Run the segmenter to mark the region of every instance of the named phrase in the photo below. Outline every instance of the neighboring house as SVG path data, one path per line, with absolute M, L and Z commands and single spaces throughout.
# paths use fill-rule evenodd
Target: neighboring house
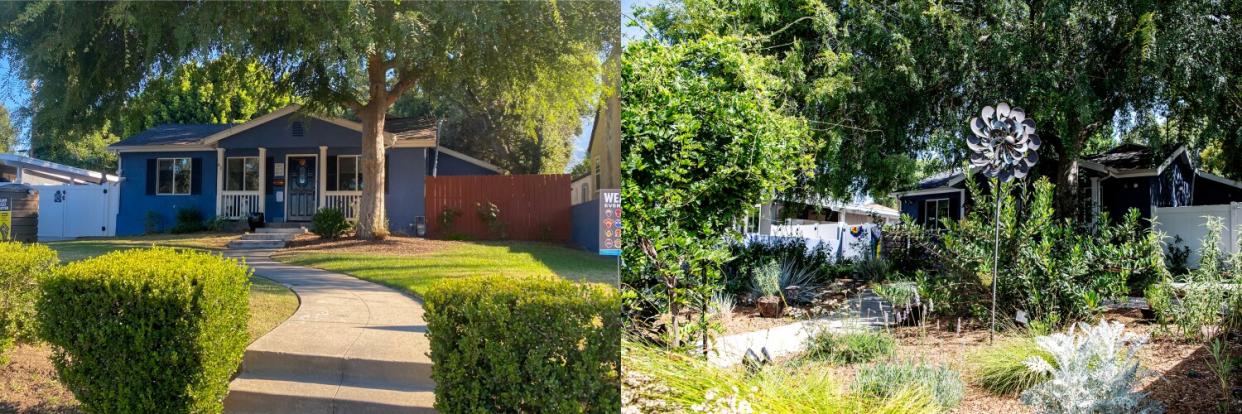
M 117 176 L 56 163 L 15 154 L 0 154 L 0 182 L 7 182 L 34 185 L 93 184 L 100 184 L 115 183 L 120 180 Z
M 590 190 L 592 189 L 593 173 L 587 173 L 576 177 L 572 177 L 571 188 L 571 205 L 578 205 L 592 200 L 597 196 Z
M 0 154 L 0 182 L 26 184 L 38 193 L 39 212 L 37 222 L 37 234 L 40 240 L 53 240 L 89 236 L 115 236 L 115 221 L 119 198 L 117 192 L 119 177 L 112 175 L 14 154 Z
M 619 97 L 615 95 L 604 100 L 603 106 L 596 114 L 586 155 L 586 159 L 590 160 L 590 174 L 585 177 L 576 177 L 572 186 L 574 190 L 579 191 L 585 186 L 588 194 L 588 198 L 580 199 L 584 202 L 596 199 L 599 189 L 619 189 L 621 181 L 620 172 L 620 160 L 621 156 L 620 141 L 620 106 Z M 587 184 L 580 183 L 585 180 Z
M 197 208 L 206 217 L 237 219 L 262 212 L 268 222 L 307 222 L 322 207 L 340 208 L 349 218 L 355 218 L 364 183 L 359 159 L 361 124 L 350 120 L 297 113 L 299 106 L 292 105 L 240 124 L 182 125 L 159 125 L 109 146 L 119 156 L 118 175 L 122 177 L 117 235 L 142 234 L 152 223 L 164 230 L 173 225 L 178 209 Z M 433 119 L 388 118 L 385 123 L 386 157 L 385 203 L 391 232 L 413 234 L 413 225 L 425 214 L 424 177 L 438 175 L 499 175 L 500 168 L 438 145 L 438 125 Z
M 789 201 L 776 201 L 758 206 L 746 219 L 745 234 L 785 236 L 791 228 L 799 227 L 828 225 L 849 226 L 895 223 L 900 217 L 898 211 L 889 207 L 873 203 L 847 203 L 824 201 L 806 203 Z
M 1087 156 L 1077 161 L 1079 177 L 1079 198 L 1082 203 L 1080 219 L 1092 219 L 1102 212 L 1114 219 L 1119 218 L 1132 208 L 1137 209 L 1142 218 L 1150 219 L 1158 208 L 1227 204 L 1242 200 L 1242 183 L 1237 182 L 1196 169 L 1184 145 L 1166 153 L 1159 153 L 1148 147 L 1136 144 L 1123 144 L 1101 153 Z M 929 177 L 917 184 L 914 189 L 893 194 L 899 199 L 901 213 L 921 224 L 934 223 L 938 218 L 945 217 L 956 220 L 964 215 L 966 205 L 971 202 L 965 184 L 965 175 L 958 169 Z M 981 185 L 986 185 L 986 179 L 980 175 L 975 177 Z

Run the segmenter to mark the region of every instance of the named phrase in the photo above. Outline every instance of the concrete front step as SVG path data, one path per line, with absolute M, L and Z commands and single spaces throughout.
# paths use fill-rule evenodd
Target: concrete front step
M 299 233 L 245 233 L 237 240 L 273 240 L 288 241 L 294 239 Z
M 247 350 L 243 362 L 243 373 L 260 377 L 278 377 L 289 376 L 301 378 L 316 378 L 339 379 L 347 383 L 390 384 L 398 384 L 402 387 L 418 387 L 434 389 L 434 383 L 431 379 L 431 365 L 425 362 L 410 360 L 388 360 L 301 354 L 258 350 Z
M 316 382 L 298 378 L 262 378 L 243 373 L 230 384 L 230 391 L 224 402 L 225 413 L 311 413 L 315 414 L 352 413 L 434 413 L 434 390 L 430 388 L 409 388 L 399 389 L 347 383 L 341 384 Z
M 282 240 L 233 240 L 228 243 L 227 247 L 231 249 L 277 249 L 285 247 L 286 242 Z
M 303 227 L 265 227 L 256 229 L 255 233 L 269 233 L 292 234 L 299 234 L 306 233 L 307 229 Z

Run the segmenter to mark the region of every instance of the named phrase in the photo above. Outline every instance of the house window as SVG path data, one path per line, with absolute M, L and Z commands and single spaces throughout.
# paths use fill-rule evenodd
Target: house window
M 359 156 L 339 156 L 337 159 L 337 190 L 342 191 L 358 191 L 362 190 L 363 183 L 361 170 Z
M 159 158 L 157 161 L 156 193 L 160 195 L 186 195 L 191 194 L 191 183 L 192 171 L 190 158 Z
M 929 225 L 941 225 L 941 219 L 950 219 L 950 212 L 949 199 L 945 198 L 940 199 L 925 200 L 925 205 L 924 224 Z
M 259 191 L 259 161 L 257 157 L 232 157 L 226 159 L 225 174 L 226 178 L 225 185 L 225 191 Z

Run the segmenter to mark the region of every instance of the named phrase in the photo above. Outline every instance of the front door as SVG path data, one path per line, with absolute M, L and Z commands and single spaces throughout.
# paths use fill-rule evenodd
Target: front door
M 290 156 L 287 163 L 286 194 L 286 217 L 288 221 L 303 221 L 310 220 L 317 208 L 317 195 L 316 156 Z

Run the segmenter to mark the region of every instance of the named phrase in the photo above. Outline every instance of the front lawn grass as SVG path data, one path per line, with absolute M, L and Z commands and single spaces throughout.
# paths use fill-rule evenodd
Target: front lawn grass
M 286 263 L 338 272 L 423 295 L 430 286 L 443 279 L 487 275 L 497 275 L 513 277 L 550 274 L 571 280 L 601 283 L 616 286 L 619 281 L 616 258 L 602 257 L 592 253 L 552 244 L 531 242 L 448 242 L 433 251 L 421 251 L 409 255 L 365 253 L 302 252 L 280 255 L 273 258 Z
M 237 237 L 238 233 L 190 233 L 188 234 L 160 234 L 114 238 L 90 238 L 44 243 L 58 252 L 62 262 L 74 261 L 103 254 L 114 250 L 150 247 L 154 245 L 182 248 L 190 248 L 208 250 L 221 250 L 232 240 Z

